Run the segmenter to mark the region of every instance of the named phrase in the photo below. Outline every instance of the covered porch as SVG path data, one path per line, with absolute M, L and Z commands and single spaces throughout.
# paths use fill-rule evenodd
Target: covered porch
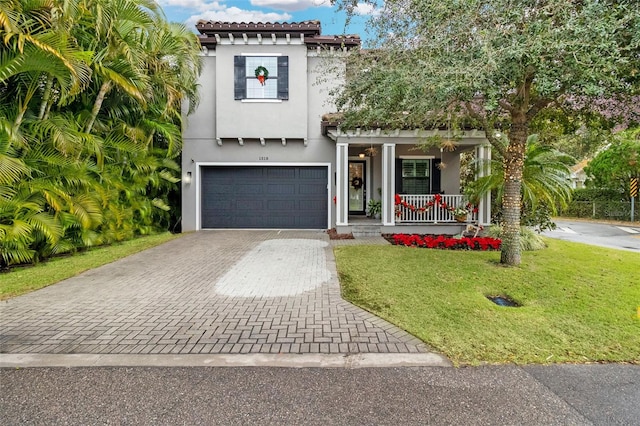
M 470 225 L 489 225 L 491 216 L 489 196 L 485 197 L 478 205 L 472 206 L 460 191 L 460 153 L 474 151 L 477 159 L 490 160 L 490 148 L 483 131 L 474 130 L 464 132 L 452 142 L 448 131 L 398 130 L 387 132 L 380 129 L 363 131 L 359 129 L 347 131 L 337 128 L 328 130 L 327 134 L 336 144 L 336 194 L 334 199 L 336 230 L 341 233 L 353 232 L 355 228 L 366 226 L 368 233 L 410 233 L 457 234 Z M 447 142 L 424 150 L 419 146 L 429 137 Z M 486 168 L 475 172 L 478 178 L 490 171 Z M 368 214 L 376 210 L 377 203 L 380 215 Z M 488 165 L 488 161 L 481 162 Z

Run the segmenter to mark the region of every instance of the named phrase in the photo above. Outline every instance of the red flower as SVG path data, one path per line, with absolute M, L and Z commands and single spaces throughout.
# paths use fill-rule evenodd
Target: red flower
M 448 249 L 475 250 L 499 250 L 501 245 L 501 240 L 488 237 L 479 237 L 471 238 L 467 237 L 459 238 L 455 238 L 443 235 L 431 236 L 432 235 L 421 236 L 417 234 L 394 234 L 392 238 L 395 245 L 401 245 L 417 247 Z

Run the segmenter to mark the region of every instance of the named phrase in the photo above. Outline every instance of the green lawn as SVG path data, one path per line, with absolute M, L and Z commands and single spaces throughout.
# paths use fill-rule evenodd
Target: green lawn
M 166 232 L 161 234 L 140 238 L 104 247 L 97 247 L 74 255 L 54 258 L 38 265 L 13 268 L 8 272 L 0 273 L 0 300 L 2 300 L 42 288 L 79 274 L 87 270 L 98 267 L 138 252 L 158 245 L 180 236 Z
M 447 251 L 395 246 L 345 246 L 336 248 L 335 252 L 343 295 L 348 300 L 405 329 L 448 357 L 457 365 L 491 363 L 618 362 L 640 363 L 640 254 L 548 239 L 548 249 L 523 253 L 521 267 L 509 268 L 499 265 L 500 252 Z M 520 303 L 521 307 L 501 307 L 486 299 L 490 295 L 505 295 Z

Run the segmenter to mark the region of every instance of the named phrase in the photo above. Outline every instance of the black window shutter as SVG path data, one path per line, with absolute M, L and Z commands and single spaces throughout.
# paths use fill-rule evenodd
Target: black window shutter
M 396 159 L 395 170 L 395 190 L 397 194 L 401 194 L 404 193 L 402 186 L 402 172 L 403 160 L 401 159 Z
M 234 98 L 237 100 L 246 99 L 246 75 L 245 56 L 234 56 Z
M 432 180 L 432 184 L 431 189 L 432 193 L 441 193 L 441 171 L 439 167 L 438 167 L 442 160 L 439 158 L 437 158 L 432 161 L 431 174 Z
M 289 100 L 289 83 L 288 60 L 288 56 L 280 56 L 277 58 L 278 66 L 278 88 L 277 93 L 278 99 L 285 100 Z

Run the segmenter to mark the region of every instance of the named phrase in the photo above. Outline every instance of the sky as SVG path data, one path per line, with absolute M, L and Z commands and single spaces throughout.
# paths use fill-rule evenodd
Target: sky
M 370 38 L 365 31 L 367 20 L 375 11 L 371 6 L 360 4 L 356 10 L 356 14 L 349 26 L 345 27 L 346 15 L 344 11 L 337 12 L 337 7 L 331 5 L 329 0 L 158 0 L 168 20 L 174 22 L 182 22 L 195 31 L 195 24 L 201 19 L 214 21 L 237 22 L 297 22 L 311 20 L 320 20 L 323 35 L 359 34 L 363 40 Z

